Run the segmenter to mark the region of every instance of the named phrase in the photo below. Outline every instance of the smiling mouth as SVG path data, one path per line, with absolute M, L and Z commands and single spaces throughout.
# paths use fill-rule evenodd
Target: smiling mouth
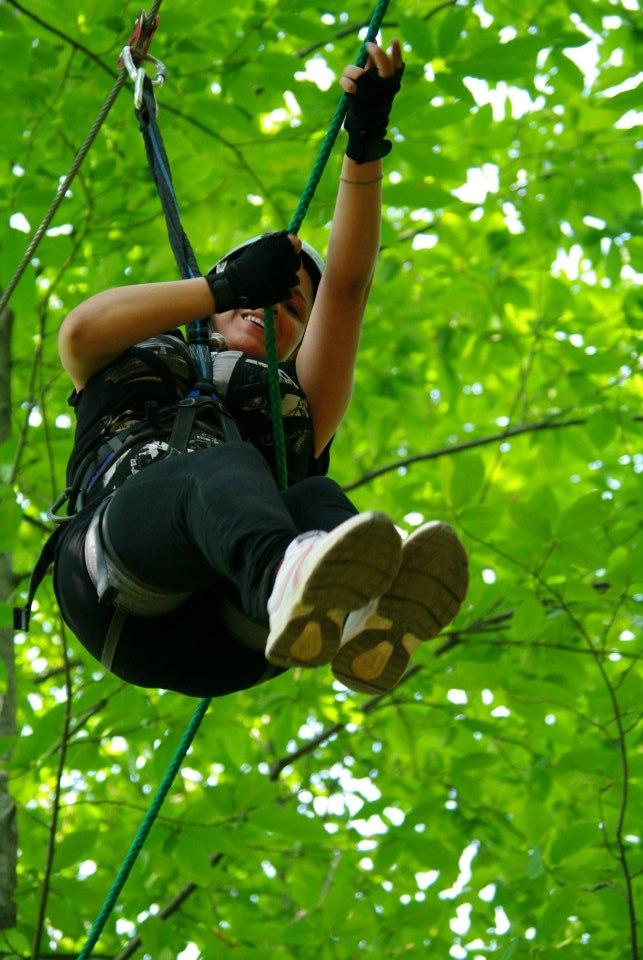
M 242 318 L 247 321 L 259 327 L 263 330 L 264 328 L 264 324 L 263 311 L 258 312 L 246 312 L 242 313 Z

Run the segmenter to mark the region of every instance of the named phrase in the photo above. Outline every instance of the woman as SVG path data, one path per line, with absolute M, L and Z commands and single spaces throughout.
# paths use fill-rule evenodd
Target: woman
M 349 96 L 347 153 L 343 165 L 325 269 L 318 254 L 295 237 L 277 233 L 248 243 L 224 257 L 207 277 L 105 290 L 81 304 L 64 320 L 59 337 L 60 358 L 75 386 L 71 400 L 79 420 L 68 473 L 83 507 L 65 528 L 57 553 L 54 583 L 63 615 L 83 644 L 114 673 L 131 682 L 201 696 L 219 695 L 254 685 L 292 665 L 331 664 L 335 676 L 355 690 L 387 691 L 401 678 L 416 644 L 433 636 L 455 616 L 467 588 L 466 556 L 454 532 L 446 524 L 427 524 L 402 543 L 392 521 L 378 512 L 360 514 L 327 476 L 328 446 L 349 404 L 360 328 L 379 246 L 381 160 L 392 148 L 385 138 L 388 116 L 404 70 L 397 40 L 388 53 L 371 43 L 367 68 L 347 66 L 340 83 Z M 277 489 L 266 406 L 263 305 L 273 303 L 290 483 L 284 492 Z M 212 315 L 214 385 L 199 383 L 178 326 Z

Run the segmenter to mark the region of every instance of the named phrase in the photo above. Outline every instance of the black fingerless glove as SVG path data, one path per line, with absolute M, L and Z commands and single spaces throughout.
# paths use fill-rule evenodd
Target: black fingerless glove
M 241 252 L 239 256 L 227 264 L 222 272 L 206 274 L 206 279 L 215 299 L 216 312 L 221 313 L 232 309 L 270 306 L 290 298 L 292 290 L 298 283 L 297 272 L 301 265 L 301 257 L 295 250 L 285 230 L 267 235 Z
M 355 82 L 357 89 L 354 94 L 347 94 L 347 110 L 344 126 L 348 133 L 347 156 L 359 164 L 379 159 L 390 153 L 392 146 L 391 142 L 385 139 L 389 117 L 394 97 L 400 88 L 404 64 L 391 77 L 381 77 L 375 68 L 366 70 Z

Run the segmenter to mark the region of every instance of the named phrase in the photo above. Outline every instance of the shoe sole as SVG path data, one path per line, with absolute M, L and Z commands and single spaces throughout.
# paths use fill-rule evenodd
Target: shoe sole
M 390 589 L 381 597 L 356 634 L 344 642 L 332 663 L 332 671 L 335 677 L 348 687 L 361 692 L 380 694 L 392 689 L 406 672 L 412 654 L 421 642 L 432 639 L 455 618 L 466 595 L 468 583 L 468 566 L 466 552 L 453 528 L 444 523 L 435 522 L 410 535 L 403 544 L 400 570 Z
M 382 513 L 371 512 L 359 514 L 330 533 L 319 553 L 316 564 L 302 584 L 299 593 L 289 605 L 285 622 L 277 621 L 271 629 L 266 648 L 266 657 L 270 662 L 283 666 L 317 666 L 330 662 L 339 649 L 344 622 L 348 611 L 361 607 L 390 587 L 398 572 L 401 560 L 401 540 L 391 520 Z

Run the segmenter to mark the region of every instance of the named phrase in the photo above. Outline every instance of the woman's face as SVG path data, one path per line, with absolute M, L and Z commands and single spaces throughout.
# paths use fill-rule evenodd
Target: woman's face
M 289 358 L 301 341 L 312 309 L 313 295 L 313 285 L 309 273 L 302 267 L 298 272 L 299 284 L 293 290 L 293 297 L 274 306 L 274 317 L 278 360 L 282 361 Z M 213 315 L 212 324 L 215 330 L 224 336 L 229 350 L 238 350 L 259 358 L 265 358 L 265 337 L 263 325 L 264 309 L 236 309 Z

